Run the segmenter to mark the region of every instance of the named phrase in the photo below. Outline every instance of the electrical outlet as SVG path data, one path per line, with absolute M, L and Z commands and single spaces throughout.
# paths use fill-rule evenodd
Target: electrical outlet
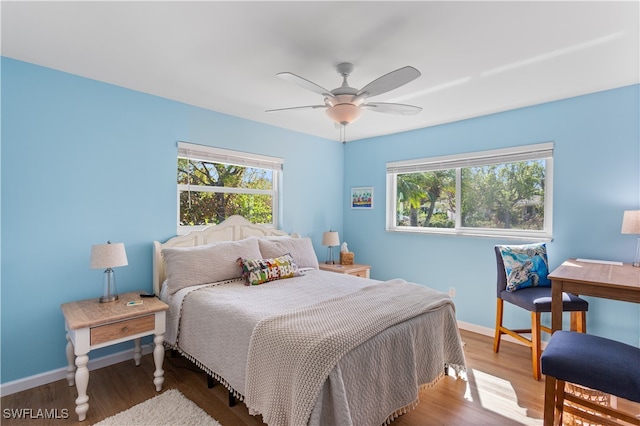
M 456 291 L 455 287 L 450 287 L 448 293 L 449 297 L 454 298 L 456 295 Z

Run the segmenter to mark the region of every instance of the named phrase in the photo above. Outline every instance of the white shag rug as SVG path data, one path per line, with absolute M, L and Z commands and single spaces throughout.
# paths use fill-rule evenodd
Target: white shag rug
M 203 410 L 192 401 L 187 398 L 179 391 L 175 389 L 170 389 L 161 394 L 113 416 L 107 418 L 94 425 L 95 426 L 202 426 L 222 426 Z

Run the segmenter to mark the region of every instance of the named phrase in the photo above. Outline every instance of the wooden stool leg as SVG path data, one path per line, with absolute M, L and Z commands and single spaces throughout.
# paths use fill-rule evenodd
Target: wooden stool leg
M 554 413 L 555 425 L 562 426 L 563 422 L 564 401 L 565 389 L 565 381 L 555 379 L 555 398 Z
M 540 380 L 541 378 L 540 362 L 541 352 L 541 324 L 540 322 L 541 316 L 540 312 L 532 312 L 531 315 L 532 327 L 531 332 L 532 356 L 533 376 L 535 380 Z
M 555 382 L 556 382 L 555 378 L 550 376 L 545 376 L 545 387 L 544 410 L 544 426 L 553 426 L 554 422 L 555 404 L 555 387 L 556 389 Z

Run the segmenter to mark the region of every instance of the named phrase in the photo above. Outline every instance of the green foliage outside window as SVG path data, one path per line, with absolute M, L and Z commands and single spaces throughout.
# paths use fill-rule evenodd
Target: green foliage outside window
M 182 158 L 178 158 L 177 179 L 179 185 L 187 185 L 188 189 L 180 191 L 180 201 L 179 222 L 181 226 L 188 226 L 217 224 L 234 214 L 241 215 L 254 223 L 264 224 L 273 223 L 273 197 L 269 192 L 273 190 L 273 170 L 247 167 Z
M 397 178 L 397 194 L 398 202 L 397 211 L 400 217 L 397 224 L 401 226 L 453 228 L 455 224 L 455 220 L 449 219 L 455 215 L 455 169 L 430 172 L 423 172 L 399 174 Z
M 458 213 L 456 203 L 459 198 L 461 206 L 460 217 L 461 227 L 476 228 L 537 230 L 544 230 L 544 202 L 545 160 L 535 160 L 460 169 L 460 197 L 456 197 L 456 169 L 397 174 L 397 213 L 396 226 L 440 228 L 455 228 L 456 218 Z
M 462 226 L 467 227 L 534 230 L 544 230 L 544 193 L 545 169 L 544 160 L 531 161 L 462 169 Z

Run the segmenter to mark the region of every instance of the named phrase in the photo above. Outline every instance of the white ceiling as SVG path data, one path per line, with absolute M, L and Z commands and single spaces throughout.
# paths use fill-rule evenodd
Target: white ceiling
M 405 2 L 351 1 L 277 1 L 113 2 L 1 1 L 1 55 L 213 110 L 337 141 L 340 132 L 321 109 L 265 113 L 269 109 L 323 103 L 321 96 L 275 76 L 277 72 L 289 71 L 331 90 L 342 83 L 333 66 L 346 61 L 356 65 L 348 83 L 358 89 L 381 75 L 409 64 L 417 68 L 423 76 L 398 89 L 370 99 L 377 102 L 397 102 L 420 106 L 424 110 L 416 116 L 403 116 L 365 111 L 360 119 L 346 128 L 348 141 L 405 131 L 632 84 L 640 82 L 639 1 L 500 2 L 416 1 Z

